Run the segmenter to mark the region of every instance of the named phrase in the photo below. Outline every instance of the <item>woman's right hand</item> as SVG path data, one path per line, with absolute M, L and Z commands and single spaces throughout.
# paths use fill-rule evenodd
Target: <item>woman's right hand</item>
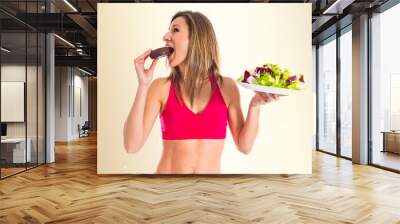
M 145 61 L 149 56 L 151 52 L 151 49 L 149 49 L 139 56 L 134 59 L 134 62 L 135 68 L 139 83 L 139 86 L 146 86 L 148 87 L 151 83 L 153 77 L 153 73 L 156 65 L 157 63 L 157 59 L 154 59 L 151 64 L 149 68 L 145 69 L 144 67 Z

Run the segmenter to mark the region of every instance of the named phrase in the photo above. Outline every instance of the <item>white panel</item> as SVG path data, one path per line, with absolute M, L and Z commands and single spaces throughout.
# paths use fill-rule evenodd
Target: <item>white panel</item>
M 72 133 L 71 133 L 74 138 L 77 138 L 79 134 L 78 129 L 78 124 L 82 125 L 81 122 L 81 88 L 79 87 L 75 87 L 74 90 L 74 115 L 72 125 Z
M 1 82 L 1 122 L 24 122 L 24 82 Z

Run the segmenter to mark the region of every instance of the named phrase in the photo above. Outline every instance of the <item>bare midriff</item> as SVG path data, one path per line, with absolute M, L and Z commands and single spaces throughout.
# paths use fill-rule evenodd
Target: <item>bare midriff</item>
M 193 174 L 200 173 L 209 174 L 220 173 L 220 162 L 222 151 L 224 147 L 224 139 L 192 139 L 188 140 L 163 140 L 163 152 L 157 169 L 157 173 L 162 174 L 168 173 L 177 174 Z

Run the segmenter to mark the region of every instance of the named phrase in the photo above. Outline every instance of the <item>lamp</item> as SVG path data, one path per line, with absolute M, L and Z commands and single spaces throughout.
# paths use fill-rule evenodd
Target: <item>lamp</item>
M 7 53 L 10 53 L 12 51 L 4 47 L 1 47 L 1 51 L 3 51 Z
M 69 2 L 67 1 L 69 0 L 64 0 L 64 1 L 73 11 L 78 12 L 78 10 Z
M 75 48 L 75 45 L 74 45 L 65 39 L 60 36 L 56 34 L 53 35 L 68 45 L 74 48 Z

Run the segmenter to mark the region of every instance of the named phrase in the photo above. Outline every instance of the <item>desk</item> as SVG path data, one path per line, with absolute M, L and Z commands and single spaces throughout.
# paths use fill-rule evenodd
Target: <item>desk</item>
M 384 131 L 380 132 L 383 133 L 383 148 L 382 152 L 391 152 L 395 153 L 400 154 L 400 131 Z
M 31 146 L 32 142 L 30 138 L 27 138 L 27 143 L 28 141 L 26 153 L 25 155 L 25 138 L 7 138 L 5 139 L 1 139 L 1 151 L 2 149 L 1 156 L 7 161 L 5 162 L 14 163 L 20 163 L 31 162 Z M 27 158 L 27 161 L 25 161 L 25 158 Z

